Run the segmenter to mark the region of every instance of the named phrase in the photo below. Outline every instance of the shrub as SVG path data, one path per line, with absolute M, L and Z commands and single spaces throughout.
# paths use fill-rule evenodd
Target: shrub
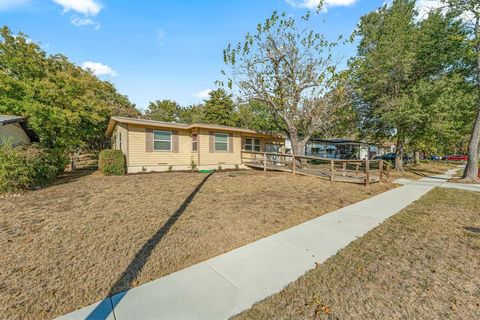
M 47 149 L 42 148 L 36 145 L 12 147 L 11 140 L 4 140 L 0 145 L 0 193 L 13 192 L 17 192 L 44 186 L 52 182 L 56 177 L 59 171 L 63 170 L 62 164 L 65 164 L 62 157 L 57 152 Z
M 195 170 L 197 166 L 195 162 L 195 161 L 192 160 L 190 164 L 191 170 L 191 171 L 195 171 Z
M 123 175 L 125 172 L 125 158 L 123 152 L 120 150 L 105 149 L 100 152 L 99 156 L 98 165 L 99 169 L 103 174 L 108 175 Z

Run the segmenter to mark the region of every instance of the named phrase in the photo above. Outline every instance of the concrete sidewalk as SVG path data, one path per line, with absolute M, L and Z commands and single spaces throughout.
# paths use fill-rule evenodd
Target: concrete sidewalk
M 456 183 L 446 182 L 439 186 L 445 188 L 462 190 L 471 191 L 480 192 L 480 184 L 468 184 Z
M 61 317 L 58 319 L 114 319 L 118 320 L 135 319 L 226 319 L 248 308 L 257 302 L 283 289 L 286 285 L 295 280 L 314 267 L 316 263 L 321 263 L 355 240 L 360 237 L 434 188 L 442 184 L 456 172 L 455 168 L 445 174 L 422 179 L 324 215 L 284 231 L 145 284 L 114 296 L 98 303 Z

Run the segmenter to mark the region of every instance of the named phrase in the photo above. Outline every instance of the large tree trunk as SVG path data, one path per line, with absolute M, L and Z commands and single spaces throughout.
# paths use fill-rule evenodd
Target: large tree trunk
M 477 114 L 471 137 L 469 142 L 468 151 L 468 161 L 462 178 L 466 180 L 479 181 L 478 174 L 479 149 L 480 137 L 480 21 L 477 17 L 475 27 L 475 39 L 477 42 L 475 47 L 476 55 L 476 75 L 477 97 Z
M 396 147 L 395 166 L 395 171 L 400 172 L 404 172 L 403 164 L 404 146 L 404 142 L 402 138 L 398 138 L 397 141 Z
M 420 162 L 420 153 L 419 151 L 415 151 L 414 154 L 414 162 L 415 164 L 419 164 Z
M 305 151 L 305 144 L 304 139 L 300 139 L 296 130 L 296 128 L 290 128 L 288 134 L 289 132 L 289 137 L 291 142 L 292 148 L 292 152 L 293 154 L 298 156 L 300 155 L 304 155 Z
M 470 140 L 468 150 L 468 161 L 462 178 L 468 180 L 477 181 L 479 180 L 478 175 L 479 148 L 480 138 L 480 103 L 479 103 L 477 115 L 476 119 Z

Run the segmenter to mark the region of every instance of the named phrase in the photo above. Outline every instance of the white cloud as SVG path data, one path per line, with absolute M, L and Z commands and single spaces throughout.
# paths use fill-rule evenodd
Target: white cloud
M 28 5 L 32 2 L 29 0 L 0 0 L 0 10 L 7 10 L 23 6 Z
M 84 17 L 80 17 L 73 15 L 70 20 L 72 24 L 79 27 L 88 26 L 94 26 L 94 27 L 96 30 L 100 28 L 100 23 L 90 18 Z
M 418 13 L 418 19 L 421 20 L 425 19 L 430 11 L 440 9 L 445 13 L 447 9 L 446 5 L 443 1 L 439 0 L 417 0 L 416 5 L 416 9 Z M 467 21 L 473 21 L 474 16 L 472 12 L 466 11 L 460 17 L 462 20 Z
M 209 89 L 204 89 L 206 90 L 202 90 L 195 94 L 196 97 L 202 99 L 208 99 L 209 97 L 209 93 L 213 90 Z
M 63 11 L 66 12 L 72 11 L 78 14 L 84 15 L 82 17 L 77 15 L 73 15 L 70 20 L 72 24 L 78 27 L 93 26 L 95 30 L 100 29 L 100 23 L 91 18 L 95 16 L 101 11 L 102 7 L 100 3 L 95 0 L 53 0 L 54 2 L 63 7 Z
M 416 5 L 416 9 L 419 15 L 419 18 L 422 19 L 427 16 L 429 11 L 433 10 L 438 9 L 444 6 L 444 4 L 442 4 L 440 0 L 417 0 Z
M 56 3 L 63 7 L 64 12 L 73 11 L 82 14 L 86 16 L 96 16 L 100 11 L 103 7 L 99 3 L 94 0 L 52 0 Z
M 313 9 L 317 8 L 320 2 L 319 0 L 286 0 L 287 3 L 294 7 Z M 358 1 L 359 0 L 325 0 L 324 3 L 324 9 L 329 8 L 327 7 L 342 6 L 348 6 L 352 5 Z
M 118 76 L 117 72 L 114 70 L 109 66 L 98 62 L 86 61 L 82 63 L 82 68 L 88 70 L 92 72 L 97 76 L 103 76 L 114 77 Z

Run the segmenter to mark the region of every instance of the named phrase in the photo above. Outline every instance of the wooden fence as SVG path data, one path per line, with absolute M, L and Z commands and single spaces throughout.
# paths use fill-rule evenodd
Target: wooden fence
M 324 158 L 309 156 L 294 156 L 290 154 L 248 151 L 242 150 L 242 163 L 249 167 L 272 171 L 283 171 L 292 173 L 326 178 L 332 181 L 337 181 L 363 184 L 367 186 L 371 183 L 382 182 L 389 177 L 391 166 L 382 160 L 349 160 Z

